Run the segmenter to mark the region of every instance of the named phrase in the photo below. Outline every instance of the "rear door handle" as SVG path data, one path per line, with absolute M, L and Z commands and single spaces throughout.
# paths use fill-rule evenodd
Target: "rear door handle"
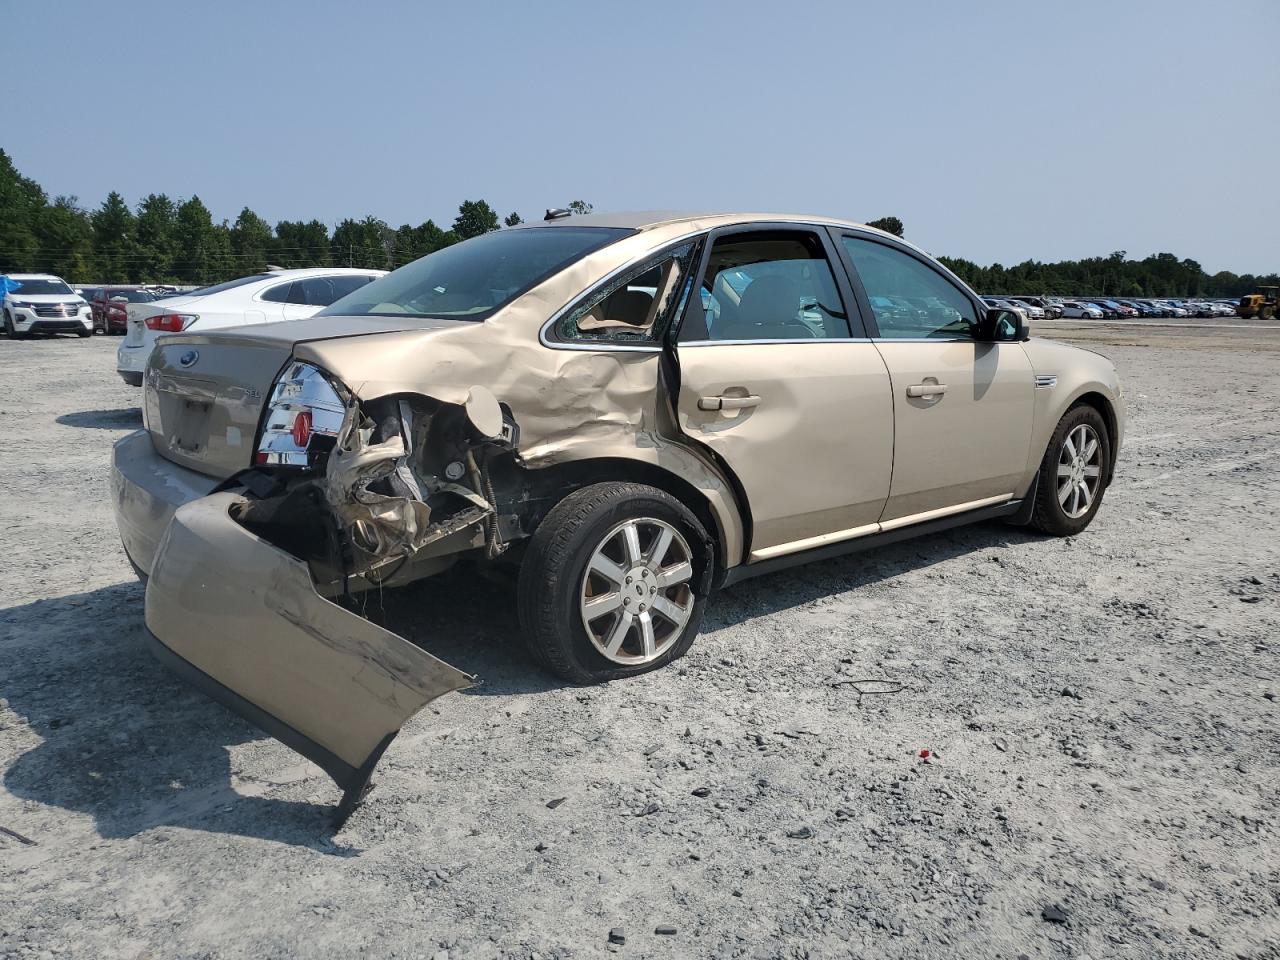
M 712 397 L 701 397 L 698 401 L 698 408 L 702 410 L 738 410 L 752 408 L 760 404 L 761 398 L 755 395 L 741 396 L 722 396 Z
M 947 389 L 947 385 L 939 383 L 925 383 L 908 386 L 906 390 L 907 396 L 911 398 L 926 398 L 944 395 Z

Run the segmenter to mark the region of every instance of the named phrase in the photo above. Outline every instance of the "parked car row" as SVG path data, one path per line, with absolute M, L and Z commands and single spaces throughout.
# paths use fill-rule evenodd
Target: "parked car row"
M 1234 316 L 1239 301 L 1234 299 L 1165 299 L 1143 298 L 1138 299 L 1037 297 L 1021 296 L 984 297 L 990 306 L 1021 310 L 1028 319 L 1050 319 L 1185 318 L 1189 317 L 1210 318 Z

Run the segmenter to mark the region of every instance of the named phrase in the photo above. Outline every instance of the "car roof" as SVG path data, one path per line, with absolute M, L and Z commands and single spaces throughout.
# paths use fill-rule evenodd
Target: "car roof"
M 701 227 L 709 228 L 726 225 L 756 222 L 785 222 L 814 223 L 863 228 L 877 232 L 885 232 L 855 221 L 816 215 L 789 213 L 657 211 L 633 211 L 570 216 L 548 221 L 534 221 L 521 224 L 521 228 L 534 228 L 544 226 L 581 226 L 623 228 L 645 230 L 677 223 L 697 221 Z
M 366 275 L 372 273 L 386 273 L 387 271 L 376 268 L 312 267 L 314 268 L 297 268 L 263 271 L 262 282 L 275 279 L 317 275 L 350 274 Z
M 4 275 L 14 280 L 31 279 L 46 279 L 62 281 L 62 278 L 55 275 L 43 273 L 9 273 Z

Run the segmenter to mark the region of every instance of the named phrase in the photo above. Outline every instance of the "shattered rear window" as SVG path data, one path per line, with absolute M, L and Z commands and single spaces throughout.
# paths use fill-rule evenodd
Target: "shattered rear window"
M 318 315 L 423 317 L 481 321 L 543 280 L 593 252 L 633 232 L 629 229 L 560 226 L 496 231 L 441 249 L 393 272 L 334 302 Z

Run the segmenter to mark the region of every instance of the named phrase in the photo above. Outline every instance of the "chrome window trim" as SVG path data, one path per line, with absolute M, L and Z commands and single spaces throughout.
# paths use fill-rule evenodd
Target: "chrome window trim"
M 606 340 L 574 342 L 555 341 L 548 337 L 548 331 L 578 303 L 620 275 L 639 266 L 646 260 L 693 239 L 705 236 L 710 231 L 703 229 L 674 238 L 616 268 L 587 289 L 580 291 L 570 300 L 560 308 L 540 327 L 538 339 L 541 345 L 550 349 L 575 350 L 589 350 L 595 352 L 629 352 L 660 353 L 663 347 L 657 341 L 640 344 L 612 343 Z
M 925 337 L 902 338 L 892 337 L 870 338 L 877 343 L 969 343 L 973 344 L 988 343 L 1012 342 L 1014 341 L 994 341 L 980 340 L 970 337 L 943 338 Z

